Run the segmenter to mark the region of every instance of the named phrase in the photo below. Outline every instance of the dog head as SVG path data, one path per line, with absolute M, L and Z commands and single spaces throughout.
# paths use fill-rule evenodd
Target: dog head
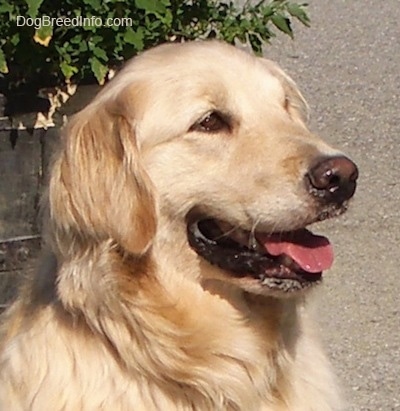
M 307 104 L 295 84 L 275 63 L 249 55 L 231 46 L 216 41 L 161 45 L 132 60 L 85 109 L 76 115 L 67 128 L 62 149 L 54 164 L 50 186 L 50 210 L 59 250 L 63 257 L 92 249 L 105 242 L 113 243 L 129 254 L 140 256 L 151 254 L 170 270 L 187 272 L 197 278 L 214 278 L 233 283 L 247 290 L 259 293 L 286 293 L 304 289 L 320 280 L 322 271 L 332 264 L 332 253 L 328 239 L 314 235 L 305 228 L 308 224 L 343 213 L 356 188 L 357 167 L 339 151 L 330 147 L 307 129 Z

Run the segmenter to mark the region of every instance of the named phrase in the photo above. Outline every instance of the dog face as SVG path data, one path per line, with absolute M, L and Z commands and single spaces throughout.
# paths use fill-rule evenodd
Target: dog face
M 233 283 L 249 291 L 265 294 L 292 294 L 319 282 L 322 271 L 332 264 L 332 252 L 328 240 L 305 229 L 308 224 L 343 213 L 356 188 L 357 167 L 340 152 L 330 147 L 307 129 L 307 105 L 293 81 L 275 63 L 251 56 L 233 47 L 217 42 L 198 42 L 176 45 L 164 45 L 149 51 L 129 63 L 89 106 L 76 116 L 69 126 L 61 154 L 56 161 L 50 186 L 50 205 L 59 251 L 62 255 L 82 253 L 82 249 L 111 240 L 128 252 L 139 256 L 149 253 L 178 270 L 181 259 L 196 278 L 213 278 Z

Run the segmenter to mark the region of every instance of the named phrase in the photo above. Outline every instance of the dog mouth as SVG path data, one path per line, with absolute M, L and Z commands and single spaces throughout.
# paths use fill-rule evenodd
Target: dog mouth
M 306 228 L 293 231 L 270 233 L 247 231 L 220 220 L 206 217 L 189 222 L 187 226 L 188 240 L 191 247 L 200 256 L 211 264 L 217 266 L 230 276 L 236 278 L 248 278 L 253 279 L 265 286 L 275 289 L 290 291 L 306 288 L 321 281 L 323 271 L 329 269 L 333 262 L 333 252 L 331 244 L 327 238 L 314 234 Z

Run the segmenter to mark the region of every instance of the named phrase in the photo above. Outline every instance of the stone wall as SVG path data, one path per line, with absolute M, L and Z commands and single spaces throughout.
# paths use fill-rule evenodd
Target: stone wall
M 95 85 L 80 86 L 77 93 L 68 96 L 68 102 L 57 109 L 51 119 L 52 126 L 43 127 L 37 120 L 38 114 L 30 109 L 39 101 L 43 107 L 43 98 L 37 99 L 33 102 L 23 96 L 14 96 L 10 105 L 10 98 L 6 107 L 5 97 L 0 94 L 0 311 L 6 306 L 15 294 L 16 289 L 21 278 L 35 268 L 40 251 L 40 239 L 41 223 L 39 213 L 41 195 L 47 183 L 47 172 L 52 153 L 59 139 L 60 129 L 65 119 L 86 105 L 99 90 L 99 86 Z M 12 114 L 7 116 L 10 106 L 12 106 Z M 51 103 L 44 104 L 49 110 Z M 43 119 L 43 114 L 39 114 Z
M 18 284 L 21 274 L 33 268 L 40 248 L 40 227 L 39 208 L 40 198 L 47 179 L 46 172 L 53 145 L 59 135 L 59 129 L 55 127 L 48 129 L 22 129 L 14 128 L 9 118 L 2 116 L 0 120 L 0 309 L 4 307 L 12 297 Z

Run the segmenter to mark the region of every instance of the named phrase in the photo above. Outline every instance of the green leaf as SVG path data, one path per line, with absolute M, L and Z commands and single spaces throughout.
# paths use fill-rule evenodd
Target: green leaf
M 83 4 L 84 3 L 92 7 L 94 11 L 95 9 L 96 11 L 101 9 L 102 3 L 100 0 L 83 0 Z
M 50 25 L 46 26 L 42 26 L 38 29 L 35 31 L 34 40 L 35 42 L 47 47 L 49 44 L 53 34 L 53 27 Z
M 250 21 L 246 19 L 243 19 L 240 23 L 240 25 L 243 29 L 248 31 L 248 29 L 249 31 L 252 25 Z
M 2 49 L 0 49 L 0 73 L 7 74 L 9 70 L 8 69 L 8 68 L 4 53 Z
M 82 41 L 79 45 L 78 50 L 83 53 L 84 51 L 85 53 L 88 49 L 88 45 L 86 41 Z
M 96 57 L 93 57 L 89 59 L 91 67 L 91 69 L 97 80 L 100 85 L 103 85 L 105 81 L 105 78 L 108 72 L 108 67 L 101 63 Z
M 28 17 L 34 18 L 37 16 L 39 9 L 43 1 L 44 0 L 25 0 L 26 4 L 28 5 L 28 9 L 27 14 L 30 16 Z
M 64 61 L 60 64 L 60 68 L 64 77 L 68 80 L 75 74 L 79 72 L 78 68 L 69 64 L 65 61 Z
M 262 8 L 262 14 L 264 18 L 265 19 L 269 19 L 274 13 L 274 11 L 273 7 L 270 6 L 272 5 L 269 5 Z
M 10 42 L 14 47 L 17 46 L 20 40 L 20 34 L 18 33 L 16 33 L 11 37 Z
M 92 49 L 93 54 L 98 58 L 104 61 L 104 62 L 108 61 L 107 53 L 101 48 L 97 46 Z
M 271 17 L 271 19 L 274 25 L 281 31 L 293 38 L 293 34 L 290 23 L 290 20 L 284 16 L 280 14 L 275 14 L 275 15 Z
M 0 3 L 0 14 L 11 13 L 14 11 L 13 6 L 12 8 L 11 4 L 4 2 L 3 4 L 3 1 L 1 5 Z
M 79 34 L 77 35 L 76 35 L 70 39 L 70 43 L 75 44 L 80 44 L 82 41 L 82 36 L 83 35 Z
M 138 7 L 138 8 L 146 11 L 146 13 L 161 14 L 165 13 L 166 9 L 167 2 L 159 0 L 135 0 L 136 7 Z
M 103 37 L 99 35 L 95 35 L 90 37 L 89 43 L 94 44 L 95 44 L 99 43 L 103 41 Z
M 126 43 L 133 45 L 137 51 L 139 51 L 143 50 L 144 46 L 143 40 L 144 36 L 143 29 L 139 28 L 136 32 L 132 28 L 128 28 L 125 33 L 123 39 Z
M 287 9 L 291 16 L 296 17 L 299 21 L 305 25 L 305 26 L 310 27 L 310 20 L 307 13 L 306 12 L 303 7 L 302 8 L 299 4 L 292 3 L 288 4 Z

